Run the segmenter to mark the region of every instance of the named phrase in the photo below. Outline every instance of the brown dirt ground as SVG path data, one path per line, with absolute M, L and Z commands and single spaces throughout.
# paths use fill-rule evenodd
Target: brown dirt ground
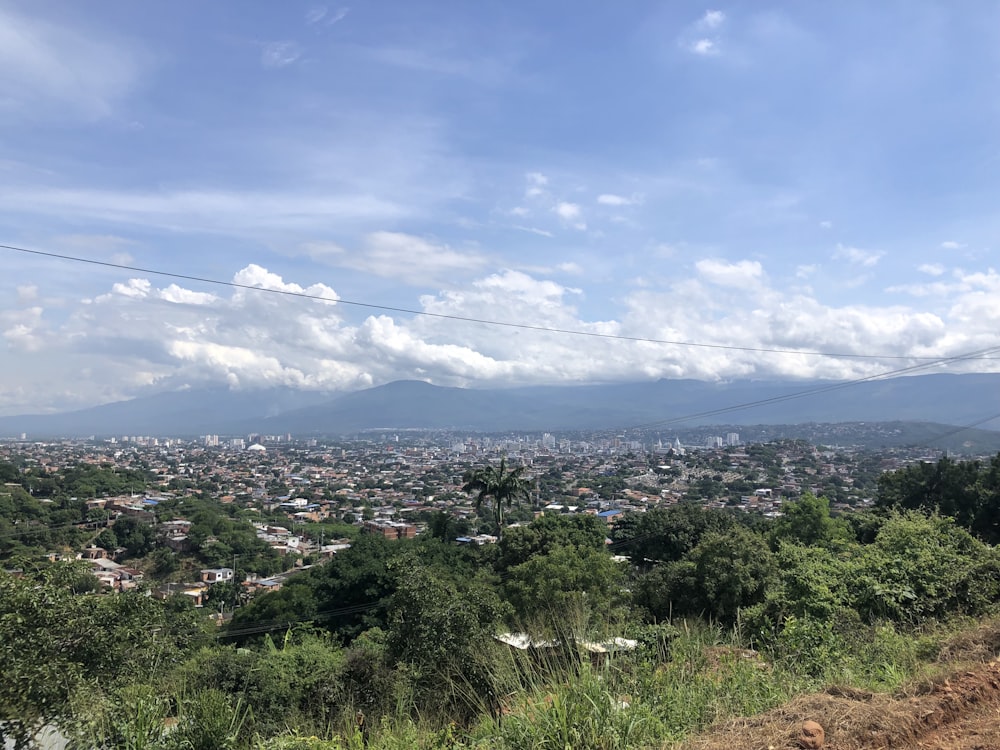
M 804 720 L 817 721 L 826 731 L 824 750 L 1000 750 L 1000 660 L 996 659 L 1000 645 L 1000 624 L 992 622 L 956 639 L 943 650 L 941 656 L 941 676 L 914 684 L 905 692 L 894 696 L 834 687 L 820 693 L 800 697 L 785 705 L 755 717 L 728 722 L 684 743 L 681 750 L 789 750 L 800 747 L 800 731 Z

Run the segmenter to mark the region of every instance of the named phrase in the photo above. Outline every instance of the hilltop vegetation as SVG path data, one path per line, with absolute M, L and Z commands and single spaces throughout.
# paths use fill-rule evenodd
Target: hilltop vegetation
M 606 748 L 661 747 L 726 716 L 757 713 L 803 691 L 831 683 L 889 691 L 926 669 L 952 630 L 971 619 L 993 613 L 1000 601 L 1000 561 L 992 518 L 1000 500 L 1000 456 L 989 462 L 918 464 L 882 476 L 875 509 L 837 516 L 826 499 L 806 493 L 774 518 L 686 503 L 624 516 L 611 531 L 593 515 L 551 515 L 506 530 L 498 545 L 455 545 L 443 518 L 415 540 L 363 535 L 331 561 L 290 578 L 280 591 L 258 596 L 219 631 L 177 598 L 160 603 L 135 592 L 110 596 L 95 593 L 90 576 L 70 563 L 24 569 L 23 578 L 0 573 L 0 673 L 0 732 L 23 743 L 44 723 L 55 724 L 83 748 L 294 748 L 395 747 Z M 507 631 L 534 645 L 524 652 L 495 638 Z M 207 516 L 197 522 L 223 537 L 227 530 Z M 15 490 L 9 502 L 27 503 Z

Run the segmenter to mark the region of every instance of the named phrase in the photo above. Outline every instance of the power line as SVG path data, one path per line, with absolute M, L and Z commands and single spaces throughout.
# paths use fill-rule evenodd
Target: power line
M 76 263 L 86 264 L 226 287 L 298 298 L 337 303 L 350 306 L 438 319 L 533 331 L 611 340 L 755 353 L 809 356 L 850 359 L 919 361 L 934 361 L 935 358 L 900 355 L 864 354 L 840 352 L 741 346 L 712 343 L 670 340 L 559 328 L 426 311 L 339 298 L 335 300 L 309 293 L 259 287 L 241 283 L 104 261 L 4 244 L 0 244 L 0 249 Z
M 945 357 L 918 364 L 886 371 L 855 379 L 807 389 L 801 391 L 775 396 L 711 410 L 645 423 L 621 429 L 637 430 L 677 423 L 719 415 L 826 393 L 873 381 L 916 372 L 945 364 L 983 358 L 988 354 L 1000 353 L 1000 345 L 950 357 Z

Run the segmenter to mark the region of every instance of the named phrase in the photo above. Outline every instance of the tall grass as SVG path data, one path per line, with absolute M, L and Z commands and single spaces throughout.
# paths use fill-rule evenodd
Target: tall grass
M 681 622 L 647 631 L 638 650 L 608 654 L 599 664 L 572 645 L 531 654 L 505 649 L 489 650 L 489 684 L 482 681 L 483 664 L 470 665 L 470 680 L 450 669 L 446 678 L 394 667 L 379 709 L 360 723 L 349 692 L 330 691 L 329 720 L 322 726 L 297 722 L 292 713 L 285 731 L 276 736 L 256 734 L 272 724 L 255 724 L 246 699 L 203 688 L 169 697 L 139 687 L 115 696 L 92 727 L 89 747 L 135 750 L 221 748 L 236 750 L 623 750 L 664 747 L 726 718 L 756 714 L 783 703 L 798 694 L 835 683 L 870 690 L 895 690 L 919 673 L 936 653 L 941 634 L 901 632 L 891 625 L 869 626 L 846 633 L 821 621 L 788 621 L 779 635 L 760 653 L 748 650 L 741 633 L 698 622 Z M 175 728 L 164 731 L 166 716 Z

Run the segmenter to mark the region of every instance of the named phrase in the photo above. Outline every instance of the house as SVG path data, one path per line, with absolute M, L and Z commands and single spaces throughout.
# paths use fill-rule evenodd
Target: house
M 413 538 L 416 534 L 416 527 L 410 524 L 399 522 L 384 520 L 373 520 L 364 522 L 363 529 L 366 533 L 380 534 L 389 539 L 394 539 Z
M 212 584 L 222 582 L 228 582 L 233 580 L 234 576 L 234 570 L 230 568 L 221 568 L 217 569 L 202 569 L 200 572 L 200 580 L 204 583 Z

